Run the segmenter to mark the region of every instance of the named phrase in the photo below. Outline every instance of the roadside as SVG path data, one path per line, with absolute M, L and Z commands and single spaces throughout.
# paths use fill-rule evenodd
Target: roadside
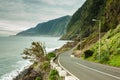
M 100 63 L 106 65 L 112 66 L 120 68 L 120 25 L 119 25 L 114 29 L 112 29 L 105 33 L 101 33 L 100 43 L 99 40 L 97 32 L 95 35 L 95 33 L 91 34 L 92 35 L 82 40 L 75 49 L 74 51 L 74 55 L 77 57 L 82 57 L 82 59 L 83 59 L 94 62 Z

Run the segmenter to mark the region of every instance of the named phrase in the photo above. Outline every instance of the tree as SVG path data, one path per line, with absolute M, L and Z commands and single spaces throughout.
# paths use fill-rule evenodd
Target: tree
M 32 42 L 32 44 L 30 48 L 26 48 L 23 53 L 23 58 L 25 59 L 29 59 L 31 61 L 38 62 L 39 61 L 43 61 L 45 57 L 46 52 L 45 47 L 41 42 Z

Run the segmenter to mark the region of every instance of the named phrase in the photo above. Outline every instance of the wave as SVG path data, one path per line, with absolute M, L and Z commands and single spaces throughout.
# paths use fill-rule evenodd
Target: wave
M 14 80 L 12 79 L 19 75 L 22 71 L 28 68 L 32 63 L 26 60 L 23 60 L 21 61 L 16 62 L 16 64 L 11 66 L 15 68 L 16 69 L 12 71 L 1 76 L 0 79 L 1 80 Z M 50 48 L 46 48 L 47 53 L 59 48 L 61 47 L 59 46 L 60 47 Z
M 59 48 L 61 47 L 56 47 L 54 48 L 46 48 L 47 53 L 54 51 L 54 50 Z
M 0 80 L 13 80 L 13 78 L 15 78 L 18 74 L 19 76 L 19 73 L 23 71 L 25 69 L 29 67 L 32 63 L 26 60 L 22 60 L 24 61 L 19 61 L 15 64 L 17 65 L 11 65 L 16 68 L 15 69 L 15 70 L 12 71 L 8 73 L 3 75 L 3 76 L 0 77 Z

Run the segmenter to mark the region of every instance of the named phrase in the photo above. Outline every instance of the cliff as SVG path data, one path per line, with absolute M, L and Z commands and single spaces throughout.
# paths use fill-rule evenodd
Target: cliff
M 66 25 L 67 25 L 71 17 L 69 16 L 63 16 L 65 17 L 56 18 L 58 19 L 51 20 L 47 22 L 39 23 L 36 27 L 32 28 L 29 29 L 21 32 L 16 35 L 18 36 L 41 36 L 39 35 L 48 36 L 60 36 L 64 34 L 65 34 L 66 29 Z
M 63 35 L 61 39 L 72 39 L 70 40 L 76 39 L 88 37 L 90 35 L 95 32 L 98 32 L 98 21 L 94 22 L 93 23 L 92 19 L 96 19 L 101 21 L 101 32 L 106 32 L 110 29 L 116 28 L 116 27 L 120 22 L 120 8 L 119 3 L 120 5 L 120 0 L 86 0 L 86 1 L 81 8 L 78 9 L 73 15 L 69 23 L 68 24 L 67 28 L 67 32 L 64 36 Z

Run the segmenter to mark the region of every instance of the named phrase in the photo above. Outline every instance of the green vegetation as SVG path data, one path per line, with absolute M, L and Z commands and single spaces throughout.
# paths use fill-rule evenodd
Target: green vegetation
M 99 42 L 98 42 L 92 46 L 89 50 L 93 52 L 94 52 L 93 55 L 88 57 L 88 60 L 96 61 L 101 63 L 108 64 L 114 66 L 120 67 L 120 25 L 118 25 L 116 29 L 112 29 L 107 32 L 104 36 L 104 38 L 103 36 L 100 42 L 100 48 L 101 52 L 99 57 Z M 85 53 L 86 55 L 86 50 Z
M 69 23 L 68 24 L 67 29 L 67 33 L 64 35 L 63 35 L 61 39 L 69 39 L 73 40 L 76 39 L 85 38 L 89 36 L 93 33 L 98 32 L 98 22 L 93 22 L 92 19 L 102 20 L 101 21 L 102 24 L 101 28 L 101 32 L 106 32 L 111 29 L 115 29 L 118 24 L 120 24 L 120 13 L 119 15 L 120 8 L 119 3 L 120 5 L 120 0 L 86 0 L 86 1 L 81 8 L 78 9 L 73 15 Z
M 68 22 L 67 29 L 67 33 L 64 35 L 63 35 L 61 39 L 69 39 L 77 41 L 75 42 L 70 42 L 63 46 L 62 48 L 58 49 L 58 51 L 64 51 L 70 49 L 76 45 L 76 42 L 82 40 L 76 49 L 79 50 L 81 49 L 81 54 L 82 52 L 85 54 L 81 55 L 86 59 L 92 61 L 110 65 L 120 67 L 120 22 L 120 8 L 119 3 L 120 5 L 120 0 L 86 0 L 82 7 L 77 10 L 74 15 L 73 14 L 71 21 L 69 16 L 66 17 L 68 18 L 63 17 L 59 19 L 59 18 L 54 20 L 39 24 L 34 28 L 29 29 L 29 30 L 18 33 L 17 35 L 50 35 L 57 36 L 63 34 L 66 25 Z M 34 77 L 35 80 L 40 80 L 44 78 L 46 80 L 60 80 L 60 78 L 58 72 L 55 70 L 51 70 L 50 72 L 50 61 L 53 57 L 57 56 L 53 52 L 46 54 L 45 47 L 42 43 L 34 42 L 33 42 L 31 47 L 30 48 L 26 48 L 23 53 L 26 56 L 22 57 L 25 59 L 29 59 L 35 63 L 30 67 L 30 72 L 27 77 L 30 75 L 30 78 L 33 74 L 36 76 L 32 76 L 32 78 Z M 99 28 L 98 27 L 98 21 L 94 22 L 91 20 L 94 19 L 101 20 L 101 32 L 100 51 L 100 55 L 99 52 L 99 42 L 97 42 L 99 38 L 98 35 Z M 42 78 L 39 76 L 42 75 Z M 70 19 L 70 23 L 69 21 Z
M 56 56 L 57 55 L 53 52 L 51 52 L 47 54 L 47 59 L 50 60 Z
M 87 58 L 92 56 L 93 55 L 93 51 L 90 50 L 86 50 L 84 53 L 84 58 Z
M 41 77 L 36 77 L 36 79 L 34 80 L 42 80 Z
M 111 60 L 108 61 L 108 64 L 114 66 L 120 67 L 120 55 L 113 55 L 115 56 L 111 56 Z
M 46 50 L 45 52 L 45 47 L 42 43 L 36 42 L 32 42 L 32 44 L 31 48 L 26 48 L 23 53 L 24 54 L 23 58 L 26 59 L 30 59 L 30 61 L 37 62 L 41 61 L 42 62 L 45 58 Z
M 71 18 L 70 16 L 63 16 L 65 17 L 56 18 L 58 19 L 51 20 L 47 22 L 39 23 L 36 27 L 28 29 L 29 30 L 23 31 L 17 34 L 19 36 L 40 36 L 40 35 L 44 36 L 42 35 L 47 36 L 60 36 L 64 34 L 65 34 L 65 32 L 66 26 Z
M 60 80 L 60 75 L 59 77 L 58 71 L 53 69 L 53 70 L 50 71 L 49 78 L 48 80 Z
M 85 54 L 81 55 L 85 57 L 83 58 L 86 59 L 93 61 L 98 62 L 115 66 L 119 66 L 120 67 L 120 47 L 120 26 L 116 26 L 120 24 L 120 8 L 119 3 L 120 5 L 120 0 L 86 0 L 86 1 L 81 8 L 78 9 L 73 15 L 69 23 L 68 24 L 67 29 L 67 33 L 64 35 L 63 35 L 61 39 L 67 39 L 81 41 L 77 47 L 76 49 L 81 51 L 80 56 L 82 52 Z M 99 38 L 99 32 L 98 34 L 99 28 L 99 22 L 97 21 L 93 22 L 92 19 L 100 20 L 101 22 L 101 33 L 100 50 L 100 55 L 99 52 L 99 42 L 97 42 Z
M 22 57 L 25 59 L 27 59 L 33 62 L 33 66 L 32 64 L 28 70 L 28 73 L 26 74 L 25 79 L 23 78 L 22 80 L 30 80 L 28 79 L 33 80 L 35 80 L 33 79 L 38 80 L 48 80 L 48 76 L 50 73 L 50 60 L 57 55 L 54 54 L 56 53 L 51 52 L 47 54 L 45 48 L 45 47 L 42 43 L 36 42 L 32 42 L 32 44 L 30 48 L 26 48 L 23 53 L 24 56 Z M 55 71 L 52 71 L 51 74 L 51 76 L 54 76 L 49 80 L 58 80 L 56 79 L 57 77 L 57 71 L 55 74 Z
M 41 69 L 47 71 L 49 71 L 50 67 L 50 62 L 46 61 L 44 61 L 41 66 Z

